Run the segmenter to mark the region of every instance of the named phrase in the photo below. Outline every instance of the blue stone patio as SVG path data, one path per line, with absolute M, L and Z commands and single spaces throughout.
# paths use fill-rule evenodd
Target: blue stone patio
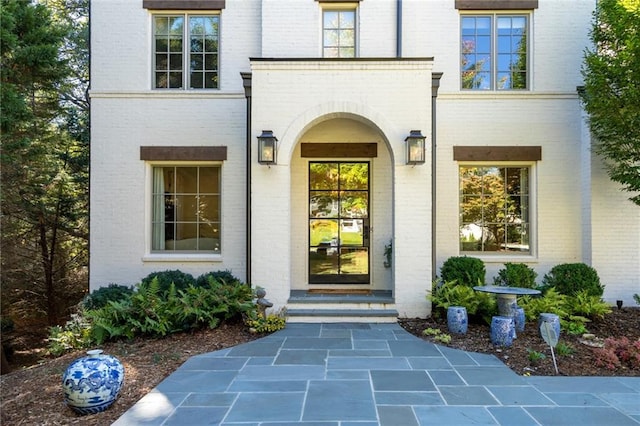
M 341 426 L 502 425 L 550 425 L 611 426 L 640 425 L 640 377 L 520 377 L 491 355 L 470 353 L 436 345 L 415 337 L 396 324 L 329 323 L 323 324 L 292 324 L 285 329 L 264 338 L 231 348 L 192 357 L 113 423 L 117 426 L 134 425 Z

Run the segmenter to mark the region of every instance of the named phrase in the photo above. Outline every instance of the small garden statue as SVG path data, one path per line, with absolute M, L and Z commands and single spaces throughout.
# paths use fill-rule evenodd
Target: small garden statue
M 257 288 L 256 293 L 257 298 L 256 305 L 257 305 L 259 314 L 264 318 L 266 318 L 266 309 L 272 307 L 273 303 L 269 302 L 265 297 L 266 295 L 266 291 L 262 288 Z

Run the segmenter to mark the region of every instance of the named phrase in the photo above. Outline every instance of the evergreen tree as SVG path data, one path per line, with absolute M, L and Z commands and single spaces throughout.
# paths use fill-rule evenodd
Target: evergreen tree
M 1 16 L 0 97 L 2 207 L 1 269 L 3 314 L 34 320 L 38 313 L 50 325 L 56 324 L 74 298 L 69 284 L 74 273 L 86 265 L 87 217 L 86 197 L 88 134 L 82 112 L 68 106 L 65 95 L 72 72 L 70 57 L 63 49 L 69 42 L 69 28 L 56 19 L 47 5 L 27 0 L 2 0 Z

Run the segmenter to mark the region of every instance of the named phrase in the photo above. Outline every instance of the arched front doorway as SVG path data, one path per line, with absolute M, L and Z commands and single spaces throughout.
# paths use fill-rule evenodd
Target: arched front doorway
M 359 117 L 346 116 L 321 120 L 310 126 L 299 139 L 291 160 L 292 290 L 332 291 L 339 290 L 393 290 L 391 270 L 385 266 L 384 248 L 392 239 L 392 165 L 391 156 L 384 137 L 375 125 Z

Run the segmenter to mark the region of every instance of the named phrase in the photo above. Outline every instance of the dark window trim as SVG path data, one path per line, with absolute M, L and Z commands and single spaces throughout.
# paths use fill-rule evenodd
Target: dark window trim
M 227 158 L 227 146 L 206 147 L 198 146 L 188 146 L 184 147 L 172 146 L 140 146 L 140 160 L 149 161 L 225 161 Z
M 143 0 L 143 8 L 148 9 L 180 10 L 219 10 L 224 9 L 226 0 Z
M 542 161 L 541 146 L 484 146 L 480 147 L 464 146 L 453 146 L 453 157 L 454 161 Z
M 373 158 L 377 157 L 377 143 L 301 143 L 301 158 L 315 158 L 319 157 L 332 158 Z
M 455 8 L 459 10 L 513 10 L 536 9 L 538 8 L 538 0 L 455 0 Z

